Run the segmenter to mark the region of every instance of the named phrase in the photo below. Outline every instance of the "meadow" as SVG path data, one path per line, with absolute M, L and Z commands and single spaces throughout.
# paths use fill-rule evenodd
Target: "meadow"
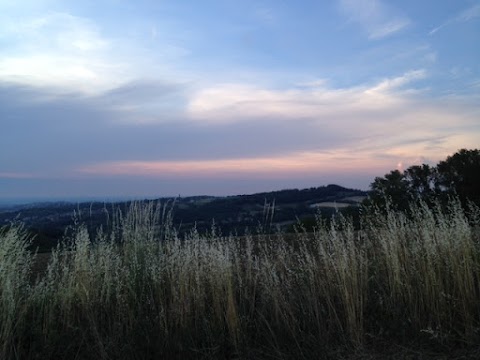
M 150 359 L 155 358 L 256 359 L 293 359 L 454 358 L 480 358 L 480 208 L 472 204 L 463 208 L 458 200 L 451 199 L 448 204 L 428 206 L 424 203 L 412 204 L 408 212 L 397 211 L 391 207 L 362 209 L 360 228 L 355 228 L 352 220 L 340 215 L 327 223 L 320 215 L 313 232 L 298 229 L 295 234 L 267 233 L 260 229 L 247 236 L 222 236 L 213 223 L 211 232 L 201 234 L 193 228 L 188 234 L 180 236 L 173 227 L 169 206 L 156 202 L 135 202 L 124 212 L 118 210 L 106 226 L 93 233 L 79 219 L 49 256 L 43 270 L 38 264 L 42 257 L 30 248 L 31 240 L 20 224 L 3 229 L 0 234 L 0 359 Z

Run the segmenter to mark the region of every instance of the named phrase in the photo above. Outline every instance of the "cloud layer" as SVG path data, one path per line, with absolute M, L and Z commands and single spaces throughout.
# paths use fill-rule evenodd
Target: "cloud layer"
M 361 26 L 372 40 L 384 38 L 402 30 L 410 24 L 410 20 L 396 9 L 379 0 L 341 0 L 339 1 L 341 9 L 348 18 L 349 21 L 356 23 Z
M 433 35 L 443 28 L 447 26 L 452 25 L 456 23 L 463 23 L 468 22 L 475 19 L 480 18 L 480 4 L 475 4 L 463 10 L 455 16 L 450 18 L 445 21 L 440 25 L 432 29 L 429 33 L 429 35 Z
M 155 193 L 163 186 L 173 195 L 180 189 L 194 193 L 234 193 L 288 187 L 314 186 L 332 182 L 366 189 L 373 178 L 396 167 L 440 160 L 461 148 L 478 147 L 480 104 L 478 56 L 475 27 L 480 17 L 478 4 L 396 3 L 379 0 L 339 0 L 329 3 L 305 0 L 300 7 L 294 2 L 256 1 L 231 2 L 213 1 L 201 6 L 192 0 L 177 2 L 120 1 L 108 2 L 38 1 L 0 4 L 0 120 L 4 136 L 0 146 L 0 197 L 15 194 L 68 194 L 69 189 L 77 194 L 126 193 Z
M 251 84 L 219 84 L 195 92 L 162 83 L 138 82 L 123 85 L 97 96 L 45 96 L 46 91 L 12 84 L 0 86 L 0 105 L 5 112 L 4 126 L 12 140 L 2 143 L 2 154 L 15 147 L 15 139 L 22 139 L 27 146 L 18 150 L 15 157 L 2 159 L 4 170 L 0 177 L 7 178 L 91 177 L 98 176 L 156 177 L 166 179 L 196 177 L 231 178 L 239 175 L 254 178 L 284 178 L 290 176 L 313 176 L 325 173 L 343 174 L 357 172 L 380 174 L 402 162 L 406 166 L 423 161 L 437 161 L 448 155 L 456 143 L 474 147 L 476 135 L 471 130 L 478 131 L 478 106 L 452 101 L 447 106 L 436 100 L 429 98 L 413 85 L 427 77 L 425 70 L 414 70 L 393 78 L 382 79 L 373 84 L 348 88 L 330 88 L 327 81 L 278 90 L 258 87 Z M 151 118 L 161 107 L 161 100 L 175 98 L 179 93 L 187 107 L 174 109 L 167 115 Z M 33 152 L 37 160 L 34 165 L 28 160 Z M 157 105 L 147 111 L 151 102 Z

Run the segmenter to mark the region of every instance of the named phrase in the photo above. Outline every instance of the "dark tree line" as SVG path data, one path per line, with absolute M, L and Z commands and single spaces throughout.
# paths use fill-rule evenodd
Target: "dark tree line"
M 440 162 L 435 166 L 430 166 L 426 164 L 412 166 L 402 172 L 394 170 L 382 177 L 376 177 L 371 186 L 371 192 L 368 202 L 383 206 L 389 200 L 395 207 L 401 210 L 406 210 L 412 201 L 421 200 L 427 203 L 448 198 L 450 196 L 457 196 L 465 204 L 470 201 L 480 205 L 480 149 L 471 150 L 461 149 L 455 154 Z

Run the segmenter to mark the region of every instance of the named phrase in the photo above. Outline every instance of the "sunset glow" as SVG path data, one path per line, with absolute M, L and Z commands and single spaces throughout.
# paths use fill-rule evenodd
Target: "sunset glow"
M 480 22 L 479 4 L 469 1 L 408 3 L 384 0 L 278 3 L 274 1 L 214 2 L 151 2 L 105 1 L 41 1 L 5 2 L 0 3 L 0 121 L 4 136 L 0 146 L 0 197 L 24 196 L 60 197 L 69 194 L 141 195 L 238 193 L 287 187 L 320 186 L 326 182 L 366 189 L 376 176 L 418 164 L 434 164 L 462 148 L 477 148 L 480 137 L 480 50 L 477 44 Z

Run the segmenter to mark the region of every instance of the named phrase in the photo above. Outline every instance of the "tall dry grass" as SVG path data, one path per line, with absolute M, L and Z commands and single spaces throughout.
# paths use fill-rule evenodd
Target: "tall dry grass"
M 33 281 L 31 271 L 35 256 L 28 248 L 30 242 L 21 228 L 15 227 L 0 232 L 0 359 L 56 359 L 60 358 L 139 359 L 159 357 L 232 358 L 323 358 L 341 349 L 356 350 L 375 342 L 392 341 L 407 344 L 413 342 L 451 347 L 474 347 L 480 339 L 480 258 L 479 239 L 480 210 L 472 204 L 467 214 L 457 200 L 451 200 L 447 207 L 437 206 L 432 209 L 423 204 L 412 205 L 410 216 L 390 209 L 364 209 L 361 230 L 355 230 L 350 219 L 338 217 L 327 226 L 319 216 L 314 234 L 299 230 L 294 236 L 282 234 L 240 237 L 219 237 L 214 227 L 210 234 L 200 234 L 194 229 L 181 239 L 172 226 L 170 206 L 157 203 L 133 203 L 127 210 L 118 210 L 107 226 L 93 234 L 79 221 L 53 252 L 47 270 Z

